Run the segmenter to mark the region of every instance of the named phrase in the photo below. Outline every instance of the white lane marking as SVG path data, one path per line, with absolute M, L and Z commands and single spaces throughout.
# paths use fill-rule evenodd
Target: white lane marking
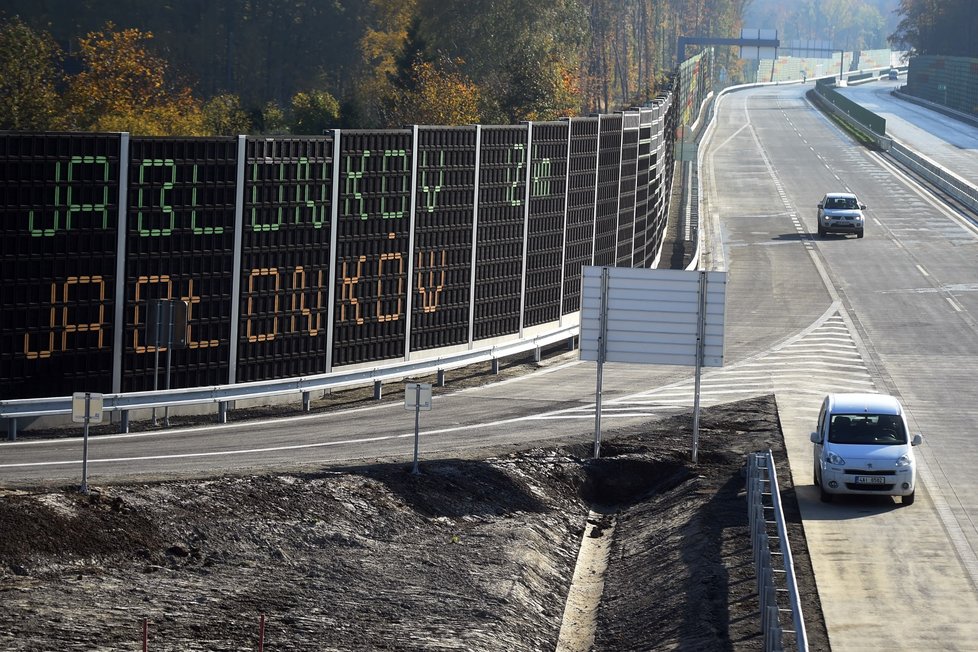
M 963 308 L 951 297 L 945 297 L 946 301 L 951 305 L 954 310 L 958 312 L 962 312 Z
M 414 437 L 414 431 L 406 433 L 341 440 L 337 441 L 243 449 L 173 454 L 166 454 L 115 458 L 89 459 L 89 465 L 98 464 L 156 460 L 199 458 L 253 454 L 331 447 L 341 445 L 369 443 Z M 523 416 L 510 419 L 424 431 L 420 432 L 421 436 L 450 433 L 473 429 L 494 427 L 532 420 L 565 410 L 561 410 L 538 416 Z M 39 467 L 80 464 L 82 459 L 43 462 L 0 464 L 0 469 Z M 403 407 L 398 402 L 397 407 Z
M 748 127 L 748 124 L 744 124 L 720 144 L 716 147 L 717 151 L 727 144 L 743 130 Z
M 106 463 L 191 458 L 199 458 L 232 455 L 250 454 L 315 448 L 349 444 L 365 443 L 397 439 L 407 437 L 413 437 L 413 433 L 358 439 L 353 439 L 331 442 L 273 447 L 191 453 L 96 459 L 89 459 L 89 465 Z M 9 464 L 0 465 L 0 468 L 25 468 L 80 464 L 81 459 L 44 462 L 40 462 Z
M 930 276 L 928 272 L 926 271 L 924 267 L 919 264 L 914 265 L 922 275 L 926 277 Z

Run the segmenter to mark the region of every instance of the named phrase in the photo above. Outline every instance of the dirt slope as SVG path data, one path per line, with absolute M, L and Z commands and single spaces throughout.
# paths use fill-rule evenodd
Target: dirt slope
M 602 460 L 590 460 L 591 444 L 536 443 L 523 450 L 498 449 L 422 463 L 420 476 L 410 474 L 410 464 L 379 461 L 354 468 L 298 468 L 291 472 L 97 487 L 89 497 L 73 489 L 0 490 L 0 594 L 6 618 L 0 633 L 2 650 L 141 650 L 143 620 L 148 621 L 149 650 L 257 650 L 261 614 L 265 617 L 264 650 L 554 650 L 588 512 L 593 507 L 615 523 L 594 637 L 593 650 L 762 650 L 741 472 L 746 452 L 773 449 L 782 462 L 783 496 L 791 513 L 793 545 L 812 650 L 829 649 L 791 488 L 772 396 L 702 411 L 699 465 L 689 464 L 690 414 L 681 414 L 629 431 L 605 432 Z M 595 526 L 589 536 L 612 531 Z

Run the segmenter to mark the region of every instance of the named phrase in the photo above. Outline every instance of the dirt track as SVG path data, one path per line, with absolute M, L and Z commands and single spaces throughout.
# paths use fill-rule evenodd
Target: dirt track
M 410 464 L 379 462 L 351 468 L 298 468 L 291 472 L 97 487 L 90 497 L 70 489 L 0 490 L 0 591 L 7 624 L 0 629 L 0 648 L 7 650 L 140 650 L 143 622 L 148 621 L 150 650 L 257 650 L 259 618 L 265 614 L 264 650 L 555 650 L 589 510 L 602 514 L 587 536 L 611 536 L 605 583 L 593 629 L 593 650 L 762 650 L 741 472 L 746 452 L 771 448 L 787 470 L 772 396 L 702 411 L 699 465 L 689 464 L 690 414 L 651 422 L 636 430 L 605 433 L 601 460 L 590 460 L 591 444 L 498 449 L 423 463 L 420 476 L 410 474 Z M 780 474 L 812 651 L 829 647 L 788 473 Z

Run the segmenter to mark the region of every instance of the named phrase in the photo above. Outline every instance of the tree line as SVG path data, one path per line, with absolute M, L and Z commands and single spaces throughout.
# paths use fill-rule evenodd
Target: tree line
M 854 50 L 879 49 L 887 47 L 887 37 L 897 23 L 895 11 L 899 0 L 753 0 L 745 18 L 747 27 L 776 29 L 783 44 L 794 40 L 807 41 L 829 41 L 835 49 Z
M 647 101 L 663 89 L 676 65 L 676 42 L 681 35 L 730 37 L 739 34 L 745 11 L 762 9 L 785 30 L 781 37 L 843 40 L 849 49 L 876 47 L 887 24 L 882 14 L 894 0 L 801 0 L 771 4 L 773 0 L 332 0 L 176 0 L 166 3 L 121 3 L 108 0 L 6 0 L 6 14 L 0 14 L 0 129 L 125 130 L 135 134 L 173 135 L 318 133 L 333 127 L 381 128 L 415 124 L 514 123 L 610 110 Z M 899 22 L 889 42 L 917 53 L 978 57 L 978 4 L 972 0 L 899 0 Z M 734 82 L 742 77 L 735 52 L 719 50 L 717 60 Z
M 676 45 L 679 35 L 737 36 L 748 0 L 308 0 L 175 0 L 165 3 L 121 3 L 114 0 L 7 0 L 0 21 L 0 129 L 108 130 L 161 135 L 316 133 L 335 127 L 380 128 L 415 124 L 506 124 L 611 110 L 647 101 L 663 90 L 676 63 Z M 732 54 L 719 53 L 718 59 L 735 77 L 738 64 Z
M 896 31 L 891 37 L 891 42 L 898 46 L 907 48 L 912 54 L 956 56 L 978 58 L 978 4 L 973 0 L 900 0 L 899 12 L 902 16 Z

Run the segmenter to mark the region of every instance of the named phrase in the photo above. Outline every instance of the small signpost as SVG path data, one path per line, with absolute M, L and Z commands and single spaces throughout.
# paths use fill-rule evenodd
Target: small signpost
M 163 299 L 149 301 L 146 323 L 146 336 L 148 344 L 154 348 L 154 372 L 153 391 L 158 390 L 159 368 L 159 354 L 161 350 L 166 350 L 166 364 L 165 389 L 170 390 L 170 376 L 172 364 L 172 349 L 177 348 L 187 348 L 189 306 L 189 302 L 184 300 Z M 170 426 L 168 407 L 164 407 L 164 421 L 166 426 Z M 155 406 L 152 411 L 153 426 L 158 425 Z
M 80 489 L 83 494 L 88 494 L 87 475 L 88 451 L 89 423 L 101 423 L 103 419 L 103 397 L 102 393 L 78 392 L 72 395 L 72 422 L 84 423 L 83 438 L 83 455 L 82 478 Z
M 405 383 L 405 410 L 415 410 L 415 428 L 413 474 L 419 474 L 419 435 L 420 413 L 421 410 L 430 411 L 432 408 L 432 385 L 428 383 Z

